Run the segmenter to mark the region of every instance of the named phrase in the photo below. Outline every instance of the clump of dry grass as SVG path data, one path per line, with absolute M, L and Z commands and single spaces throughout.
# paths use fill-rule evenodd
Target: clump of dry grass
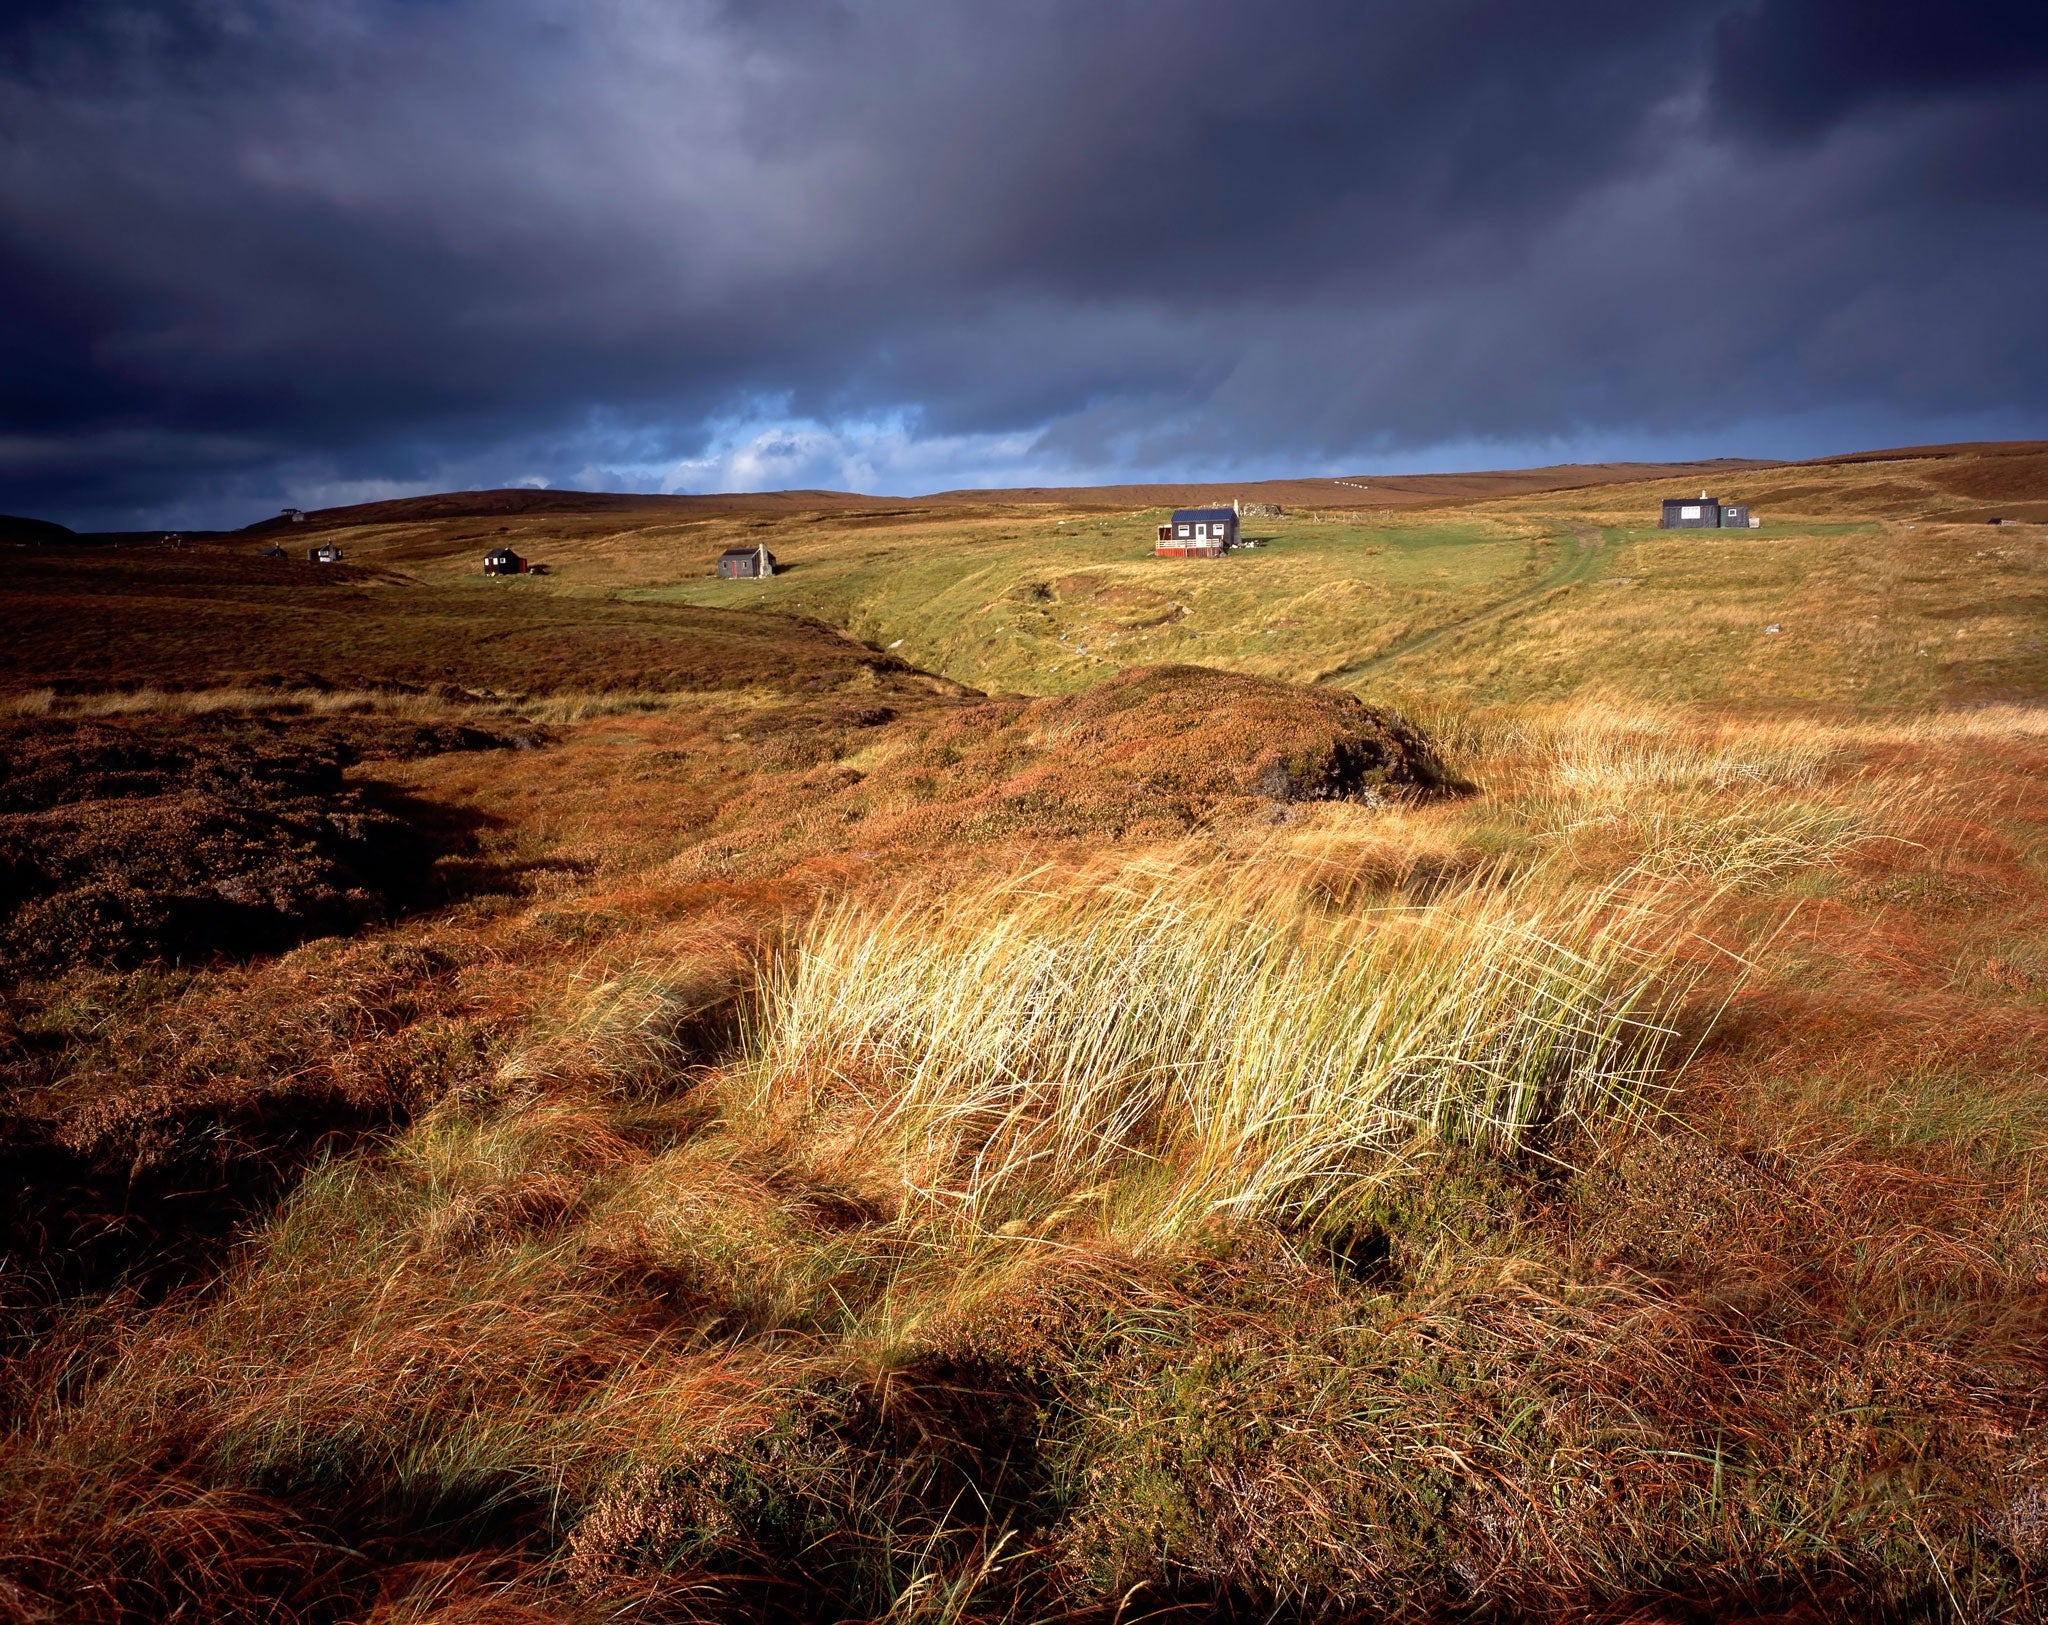
M 1769 788 L 1707 794 L 1605 798 L 1563 797 L 1533 810 L 1545 835 L 1568 841 L 1595 834 L 1617 842 L 1635 853 L 1635 862 L 1645 873 L 1662 876 L 1694 875 L 1728 886 L 1750 886 L 1788 872 L 1833 866 L 1845 853 L 1874 840 L 1899 838 L 1885 833 L 1907 822 L 1903 805 L 1912 795 L 1910 786 L 1888 785 L 1880 796 L 1849 802 L 1791 795 Z
M 1426 904 L 1334 912 L 1286 878 L 1199 865 L 1054 880 L 1042 874 L 971 894 L 842 905 L 826 913 L 770 972 L 755 1045 L 758 1100 L 770 1115 L 845 1139 L 848 1159 L 886 1156 L 913 1202 L 984 1226 L 1050 1221 L 1078 1206 L 1135 1203 L 1112 1227 L 1162 1240 L 1220 1214 L 1310 1216 L 1402 1158 L 1444 1143 L 1513 1152 L 1543 1135 L 1635 1115 L 1659 1092 L 1683 980 L 1646 942 L 1647 905 L 1606 889 L 1560 893 L 1546 875 L 1506 884 L 1469 883 Z
M 1994 703 L 1963 709 L 1944 710 L 1892 720 L 1842 724 L 1839 731 L 1848 738 L 1914 744 L 1992 741 L 2035 742 L 2048 735 L 2048 706 L 2007 703 Z
M 1506 717 L 1466 716 L 1450 719 L 1451 732 L 1472 752 L 1508 765 L 1489 797 L 1489 814 L 1540 852 L 1570 852 L 1581 869 L 1598 875 L 1628 868 L 1659 879 L 1703 881 L 1723 890 L 1752 888 L 1798 871 L 1828 869 L 1871 842 L 1908 840 L 1942 801 L 1943 791 L 1924 775 L 1871 771 L 1858 750 L 1876 739 L 1803 719 L 1744 721 L 1602 702 L 1581 702 L 1568 707 Z
M 612 1091 L 667 1087 L 677 1075 L 720 1051 L 735 1035 L 743 967 L 736 945 L 701 940 L 681 945 L 676 959 L 618 964 L 594 963 L 567 977 L 563 1011 L 500 1069 L 496 1082 L 507 1090 L 540 1088 L 572 1080 L 599 1080 Z
M 1549 735 L 1556 783 L 1564 792 L 1612 797 L 1646 790 L 1673 791 L 1765 785 L 1781 789 L 1808 788 L 1820 782 L 1841 748 L 1818 729 L 1782 725 L 1716 729 L 1704 738 L 1688 739 L 1674 732 L 1670 718 L 1645 715 L 1615 717 L 1576 711 Z
M 12 1621 L 87 1619 L 125 1622 L 182 1618 L 291 1624 L 341 1617 L 359 1597 L 358 1558 L 329 1532 L 309 1523 L 288 1506 L 254 1491 L 208 1483 L 169 1464 L 142 1460 L 86 1467 L 65 1455 L 16 1440 L 0 1441 L 0 1502 L 8 1508 L 0 1543 L 0 1614 Z
M 528 720 L 541 723 L 568 724 L 604 717 L 652 715 L 674 710 L 691 702 L 689 696 L 657 692 L 603 692 L 599 693 L 554 693 L 524 697 L 507 705 L 508 711 Z

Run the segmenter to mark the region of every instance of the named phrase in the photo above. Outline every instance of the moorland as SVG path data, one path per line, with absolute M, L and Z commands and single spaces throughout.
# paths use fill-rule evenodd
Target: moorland
M 1984 445 L 1821 460 L 1224 487 L 691 499 L 472 492 L 346 509 L 179 545 L 13 531 L 0 562 L 0 1616 L 264 1621 L 2043 1618 L 2048 1607 L 2048 445 Z M 1166 507 L 1238 495 L 1262 544 L 1211 562 L 1150 555 Z M 1764 517 L 1752 531 L 1660 532 L 1657 500 L 1708 485 Z M 782 567 L 764 580 L 718 579 L 720 550 L 766 544 Z M 481 576 L 495 545 L 549 565 L 547 575 Z

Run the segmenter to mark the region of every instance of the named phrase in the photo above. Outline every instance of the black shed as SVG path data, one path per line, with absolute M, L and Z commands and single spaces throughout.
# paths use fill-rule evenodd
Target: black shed
M 1698 499 L 1685 498 L 1665 499 L 1662 504 L 1661 528 L 1720 528 L 1722 524 L 1721 504 L 1703 492 Z
M 483 572 L 487 575 L 506 575 L 524 573 L 528 568 L 527 561 L 510 548 L 501 546 L 490 551 L 483 558 Z
M 717 560 L 717 576 L 727 579 L 769 577 L 776 573 L 776 559 L 764 543 L 753 547 L 732 547 L 725 550 Z

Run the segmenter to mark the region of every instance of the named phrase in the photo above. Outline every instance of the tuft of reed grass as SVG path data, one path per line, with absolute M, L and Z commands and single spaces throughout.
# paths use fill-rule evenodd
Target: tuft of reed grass
M 836 1120 L 848 1155 L 891 1158 L 911 1201 L 981 1226 L 1048 1224 L 1091 1204 L 1133 1239 L 1162 1240 L 1215 1217 L 1261 1214 L 1308 1221 L 1350 1191 L 1438 1143 L 1512 1153 L 1551 1135 L 1635 1115 L 1659 1094 L 1685 978 L 1647 942 L 1650 906 L 1610 891 L 1564 892 L 1540 875 L 1510 883 L 1469 882 L 1425 904 L 1336 911 L 1284 874 L 1197 865 L 1054 882 L 1039 874 L 976 893 L 835 907 L 769 970 L 753 1052 L 757 1106 L 782 1120 Z
M 1526 783 L 1495 801 L 1511 826 L 1535 836 L 1539 848 L 1575 848 L 1580 868 L 1611 873 L 1626 865 L 1659 880 L 1703 880 L 1725 891 L 1753 887 L 1801 870 L 1831 868 L 1869 842 L 1901 839 L 1923 822 L 1936 793 L 1924 778 L 1871 772 L 1854 764 L 1848 732 L 1799 720 L 1763 722 L 1705 721 L 1674 712 L 1585 704 L 1492 727 L 1495 747 L 1520 754 Z M 1487 736 L 1489 727 L 1475 723 L 1468 731 Z
M 1639 871 L 1658 877 L 1699 877 L 1729 888 L 1753 886 L 1797 870 L 1832 867 L 1854 849 L 1876 840 L 1897 838 L 1886 833 L 1909 821 L 1900 786 L 1889 786 L 1877 805 L 1849 803 L 1761 788 L 1733 794 L 1689 793 L 1610 800 L 1561 797 L 1534 800 L 1529 809 L 1543 835 L 1569 840 L 1594 831 L 1607 834 L 1633 850 Z
M 736 1016 L 740 960 L 734 948 L 693 943 L 677 961 L 587 965 L 568 979 L 569 1000 L 562 1015 L 538 1040 L 509 1059 L 498 1071 L 498 1085 L 515 1090 L 540 1088 L 570 1080 L 600 1078 L 615 1092 L 639 1092 L 671 1086 L 677 1077 L 725 1044 Z

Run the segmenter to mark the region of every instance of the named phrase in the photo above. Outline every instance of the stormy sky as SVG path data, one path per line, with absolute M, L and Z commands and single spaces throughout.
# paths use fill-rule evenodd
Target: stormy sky
M 509 483 L 677 491 L 829 486 L 899 494 L 960 486 L 1496 466 L 1621 456 L 1798 455 L 1920 441 L 2048 434 L 2048 5 L 1957 0 L 1013 0 L 167 0 L 146 4 L 13 0 L 0 10 L 0 508 L 91 528 L 244 523 L 276 508 Z

